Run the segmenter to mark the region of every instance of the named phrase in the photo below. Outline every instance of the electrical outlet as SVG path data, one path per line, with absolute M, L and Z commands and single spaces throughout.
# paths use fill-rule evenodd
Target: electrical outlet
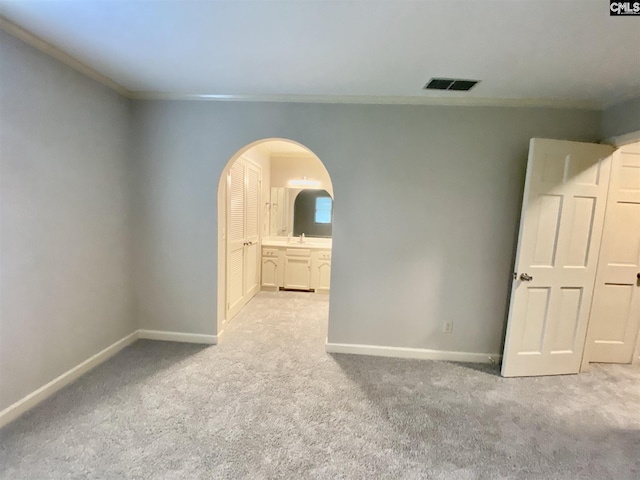
M 443 327 L 443 332 L 446 334 L 451 334 L 453 331 L 453 322 L 446 322 Z

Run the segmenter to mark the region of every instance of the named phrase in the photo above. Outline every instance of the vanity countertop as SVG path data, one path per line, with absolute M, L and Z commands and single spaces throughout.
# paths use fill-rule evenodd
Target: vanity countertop
M 314 237 L 305 238 L 301 244 L 297 236 L 290 239 L 286 237 L 271 237 L 262 239 L 262 247 L 278 247 L 295 248 L 318 249 L 331 250 L 332 246 L 332 239 L 328 238 L 312 238 Z

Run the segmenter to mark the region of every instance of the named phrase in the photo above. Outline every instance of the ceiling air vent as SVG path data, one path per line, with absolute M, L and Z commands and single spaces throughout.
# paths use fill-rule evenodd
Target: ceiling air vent
M 441 90 L 464 91 L 468 91 L 480 81 L 475 80 L 461 79 L 437 78 L 431 78 L 429 82 L 425 85 L 424 89 L 429 90 Z

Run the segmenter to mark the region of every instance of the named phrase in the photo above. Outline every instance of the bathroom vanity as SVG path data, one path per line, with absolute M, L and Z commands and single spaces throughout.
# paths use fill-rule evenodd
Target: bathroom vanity
M 328 293 L 330 288 L 331 254 L 331 239 L 319 238 L 307 238 L 301 243 L 298 238 L 277 238 L 262 240 L 262 265 L 261 286 L 262 290 L 269 290 L 276 291 L 280 289 L 287 289 Z

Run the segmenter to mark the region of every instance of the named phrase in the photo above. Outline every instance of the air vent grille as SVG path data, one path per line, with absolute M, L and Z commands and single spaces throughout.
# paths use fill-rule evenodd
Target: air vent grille
M 479 81 L 475 80 L 461 79 L 439 78 L 431 78 L 429 82 L 425 85 L 424 89 L 429 90 L 441 90 L 464 91 L 468 91 L 476 85 Z

